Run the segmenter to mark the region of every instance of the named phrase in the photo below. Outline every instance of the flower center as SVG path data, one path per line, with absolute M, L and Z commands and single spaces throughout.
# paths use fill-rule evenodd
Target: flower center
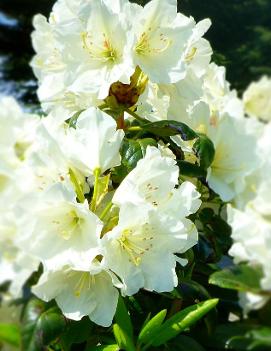
M 118 59 L 118 55 L 117 51 L 113 47 L 106 35 L 104 33 L 102 34 L 103 38 L 102 42 L 98 44 L 94 42 L 94 39 L 91 33 L 85 32 L 84 31 L 81 35 L 82 40 L 83 44 L 83 48 L 88 52 L 91 57 L 92 58 L 101 61 L 105 63 L 114 63 Z
M 160 204 L 157 201 L 157 192 L 159 189 L 159 187 L 153 184 L 149 183 L 148 182 L 145 186 L 144 192 L 145 194 L 145 200 L 152 203 L 153 206 L 157 207 Z
M 56 226 L 56 230 L 59 235 L 65 240 L 70 240 L 73 235 L 78 231 L 80 230 L 81 224 L 82 226 L 84 220 L 78 216 L 74 209 L 72 210 L 66 214 L 63 219 L 59 220 L 53 220 L 52 223 Z
M 195 47 L 193 47 L 186 56 L 185 59 L 186 62 L 188 63 L 192 61 L 197 51 L 197 48 Z
M 18 142 L 14 145 L 14 149 L 15 153 L 19 160 L 23 161 L 25 158 L 25 154 L 27 150 L 31 144 L 32 143 L 21 141 L 23 142 Z
M 136 233 L 133 229 L 126 229 L 122 231 L 122 235 L 118 240 L 120 245 L 122 249 L 126 251 L 130 258 L 129 261 L 133 263 L 137 266 L 139 266 L 142 259 L 142 255 L 147 252 L 151 249 L 153 245 L 151 242 L 153 240 L 153 236 L 151 236 L 149 225 L 145 224 L 142 228 L 140 233 Z
M 172 40 L 167 37 L 162 33 L 158 34 L 159 33 L 152 33 L 152 28 L 150 27 L 149 26 L 148 30 L 143 32 L 140 37 L 138 42 L 137 43 L 135 48 L 135 52 L 139 55 L 159 54 L 167 50 L 170 45 L 171 45 L 172 41 Z
M 83 291 L 87 289 L 88 290 L 90 289 L 92 284 L 95 284 L 95 276 L 90 274 L 89 272 L 83 272 L 80 274 L 80 278 L 79 278 L 77 283 L 74 288 L 74 296 L 76 297 L 80 297 Z

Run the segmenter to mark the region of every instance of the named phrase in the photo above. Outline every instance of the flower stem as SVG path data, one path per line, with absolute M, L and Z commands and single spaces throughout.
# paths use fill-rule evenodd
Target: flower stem
M 147 123 L 148 121 L 145 119 L 139 116 L 134 112 L 129 109 L 130 108 L 125 108 L 124 111 L 131 115 L 133 117 L 137 120 L 141 122 Z
M 100 216 L 100 219 L 103 220 L 104 220 L 104 219 L 112 207 L 113 205 L 114 204 L 110 201 L 106 206 L 102 212 Z
M 98 192 L 99 177 L 101 173 L 101 169 L 100 168 L 96 168 L 94 171 L 94 176 L 95 178 L 94 183 L 94 187 L 92 199 L 90 209 L 93 213 L 94 211 L 95 213 L 96 207 Z
M 78 180 L 74 171 L 70 168 L 69 171 L 70 178 L 72 183 L 73 183 L 76 193 L 77 197 L 80 202 L 80 203 L 84 203 L 85 199 L 85 198 L 81 185 Z
M 125 126 L 124 113 L 122 113 L 117 120 L 117 129 L 125 129 Z

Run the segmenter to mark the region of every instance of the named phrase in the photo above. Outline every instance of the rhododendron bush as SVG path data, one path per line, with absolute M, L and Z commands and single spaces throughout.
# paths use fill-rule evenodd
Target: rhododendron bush
M 153 0 L 143 7 L 125 0 L 57 0 L 48 19 L 41 15 L 35 15 L 32 42 L 36 53 L 31 64 L 39 83 L 38 94 L 43 111 L 42 116 L 25 113 L 12 98 L 6 97 L 0 99 L 0 271 L 1 297 L 0 320 L 0 350 L 36 351 L 41 350 L 125 350 L 129 351 L 160 350 L 271 350 L 271 160 L 271 80 L 267 76 L 250 85 L 241 100 L 226 80 L 224 68 L 212 63 L 212 47 L 204 37 L 211 24 L 208 18 L 197 23 L 191 18 L 177 12 L 177 0 Z

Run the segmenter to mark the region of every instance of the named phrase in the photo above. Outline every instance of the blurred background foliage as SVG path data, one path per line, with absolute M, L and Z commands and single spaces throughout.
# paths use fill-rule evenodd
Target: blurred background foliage
M 191 15 L 198 21 L 208 16 L 212 21 L 212 26 L 206 36 L 213 46 L 214 53 L 213 60 L 217 63 L 227 66 L 227 78 L 240 94 L 251 81 L 257 79 L 264 74 L 271 74 L 271 62 L 270 58 L 271 48 L 271 0 L 180 0 L 179 5 L 179 10 L 187 15 Z M 37 100 L 35 92 L 36 88 L 36 82 L 28 63 L 33 54 L 30 36 L 32 29 L 32 16 L 39 12 L 47 16 L 55 0 L 0 0 L 0 94 L 10 94 L 14 95 L 30 107 L 36 104 Z M 145 4 L 148 0 L 134 0 L 136 3 Z

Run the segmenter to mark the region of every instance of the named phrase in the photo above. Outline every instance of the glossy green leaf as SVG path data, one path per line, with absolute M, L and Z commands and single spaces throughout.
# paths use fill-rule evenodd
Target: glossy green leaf
M 133 328 L 130 316 L 126 307 L 124 300 L 120 295 L 119 298 L 116 312 L 115 317 L 114 316 L 116 322 L 125 332 L 131 339 L 132 341 L 133 339 Z
M 64 330 L 66 323 L 65 319 L 57 307 L 52 307 L 48 309 L 47 304 L 37 299 L 32 299 L 28 304 L 24 313 L 22 324 L 23 325 L 22 332 L 22 351 L 39 351 L 41 350 L 59 337 Z
M 159 136 L 166 137 L 177 135 L 180 135 L 181 137 L 184 141 L 192 140 L 198 137 L 197 133 L 195 132 L 189 127 L 186 124 L 172 120 L 164 120 L 162 121 L 161 121 L 150 123 L 145 124 L 141 127 L 145 130 Z
M 122 349 L 123 349 L 127 351 L 136 351 L 136 349 L 131 339 L 127 334 L 118 324 L 114 324 L 113 327 L 113 332 L 117 343 L 121 350 Z
M 260 281 L 262 277 L 262 272 L 260 268 L 256 267 L 251 267 L 247 265 L 243 264 L 234 267 L 225 269 L 214 273 L 210 276 L 209 281 L 210 284 L 216 285 L 222 288 L 231 289 L 241 291 L 248 291 L 256 293 L 261 291 L 260 285 Z
M 155 335 L 157 330 L 162 324 L 166 316 L 167 312 L 168 311 L 164 309 L 157 314 L 147 322 L 140 332 L 138 339 L 138 342 L 141 343 L 145 343 L 145 344 L 151 341 Z
M 177 161 L 177 163 L 180 169 L 180 174 L 184 176 L 199 178 L 202 177 L 206 177 L 206 170 L 196 165 L 186 161 Z
M 136 167 L 138 161 L 144 157 L 146 153 L 146 150 L 148 146 L 157 146 L 157 142 L 154 139 L 150 138 L 146 138 L 144 139 L 139 139 L 135 140 L 131 139 L 125 139 L 123 143 L 120 151 L 122 158 L 122 165 L 126 167 L 127 171 L 129 172 L 134 168 Z
M 19 346 L 20 342 L 20 331 L 18 326 L 13 324 L 6 324 L 0 323 L 0 344 L 1 342 L 6 343 L 15 346 Z
M 157 331 L 156 335 L 151 342 L 152 346 L 159 346 L 167 342 L 175 337 L 180 333 L 193 325 L 199 320 L 203 317 L 211 310 L 216 306 L 219 300 L 217 299 L 211 299 L 192 306 L 190 306 L 179 312 L 165 322 Z
M 206 170 L 207 169 L 209 168 L 213 161 L 215 156 L 215 149 L 213 144 L 211 140 L 206 136 L 202 134 L 199 134 L 199 138 L 196 141 L 193 146 L 193 149 L 199 159 L 200 167 Z

